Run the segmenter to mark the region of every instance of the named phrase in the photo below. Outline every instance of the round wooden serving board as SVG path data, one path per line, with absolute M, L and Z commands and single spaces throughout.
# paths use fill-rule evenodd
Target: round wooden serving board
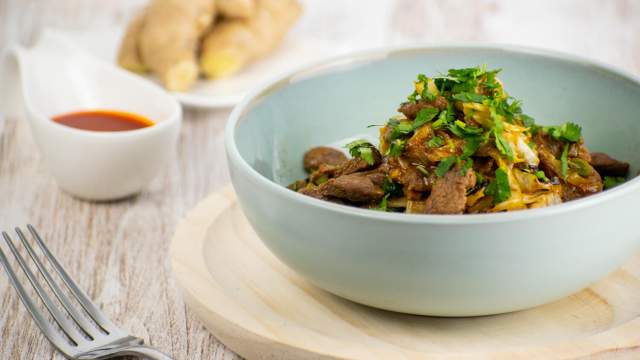
M 170 255 L 176 278 L 190 307 L 214 335 L 237 353 L 250 359 L 559 359 L 587 358 L 592 359 L 640 359 L 640 256 L 636 256 L 622 268 L 584 291 L 551 304 L 525 311 L 495 316 L 468 318 L 437 318 L 394 313 L 362 306 L 335 296 L 307 283 L 272 255 L 256 235 L 243 215 L 231 186 L 203 200 L 179 225 L 171 246 Z

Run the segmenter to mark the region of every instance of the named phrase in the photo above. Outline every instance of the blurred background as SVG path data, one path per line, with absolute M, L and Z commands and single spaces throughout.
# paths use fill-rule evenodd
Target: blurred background
M 329 43 L 332 52 L 339 53 L 356 49 L 410 43 L 465 41 L 506 43 L 547 48 L 578 54 L 603 61 L 640 73 L 640 0 L 545 0 L 541 1 L 519 0 L 348 0 L 301 0 L 305 8 L 303 16 L 292 31 L 291 36 L 304 36 L 313 41 L 324 41 Z M 147 0 L 0 0 L 0 43 L 3 47 L 15 42 L 30 43 L 39 28 L 52 27 L 70 30 L 109 30 L 120 31 L 134 13 L 146 4 Z

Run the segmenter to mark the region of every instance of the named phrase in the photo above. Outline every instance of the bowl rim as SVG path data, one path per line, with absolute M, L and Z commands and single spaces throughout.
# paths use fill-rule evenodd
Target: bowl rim
M 469 50 L 502 52 L 521 55 L 532 55 L 592 68 L 620 78 L 640 87 L 640 77 L 627 71 L 600 61 L 573 54 L 547 49 L 509 44 L 452 42 L 448 43 L 403 45 L 378 47 L 330 57 L 294 69 L 260 85 L 246 95 L 243 99 L 232 111 L 226 124 L 224 138 L 226 152 L 229 159 L 228 167 L 236 165 L 241 172 L 250 178 L 251 182 L 260 184 L 291 201 L 321 210 L 380 221 L 423 224 L 463 224 L 496 223 L 549 217 L 595 206 L 604 202 L 623 197 L 632 192 L 640 190 L 640 176 L 636 176 L 616 187 L 587 197 L 542 208 L 496 213 L 443 215 L 433 214 L 414 214 L 383 212 L 337 204 L 300 194 L 274 182 L 258 172 L 246 162 L 240 153 L 235 142 L 235 134 L 239 123 L 249 111 L 262 99 L 268 96 L 273 92 L 292 84 L 328 71 L 336 71 L 346 66 L 353 67 L 393 57 L 435 51 Z

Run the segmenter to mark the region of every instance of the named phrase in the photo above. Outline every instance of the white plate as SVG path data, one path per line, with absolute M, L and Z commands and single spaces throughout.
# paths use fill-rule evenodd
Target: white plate
M 190 91 L 173 93 L 181 104 L 189 107 L 210 108 L 221 108 L 230 107 L 238 103 L 245 94 L 254 87 L 293 68 L 302 66 L 326 56 L 334 55 L 337 51 L 329 52 L 330 46 L 326 40 L 308 38 L 292 32 L 272 54 L 252 64 L 237 74 L 226 79 L 216 80 L 200 79 Z M 65 37 L 80 47 L 100 58 L 114 63 L 124 28 L 110 28 L 104 29 L 87 31 L 69 30 L 52 30 Z M 148 76 L 149 80 L 157 82 L 153 77 Z

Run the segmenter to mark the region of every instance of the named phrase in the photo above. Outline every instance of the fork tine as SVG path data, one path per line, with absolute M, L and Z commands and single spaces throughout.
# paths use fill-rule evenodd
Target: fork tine
M 44 242 L 33 226 L 29 224 L 27 227 L 35 239 L 41 249 L 63 281 L 84 309 L 98 325 L 105 331 L 110 334 L 111 333 L 119 331 L 119 328 L 112 323 L 92 302 L 76 284 L 71 278 L 45 244 Z
M 71 316 L 85 333 L 93 340 L 99 335 L 98 329 L 83 316 L 82 316 L 72 304 L 69 298 L 65 295 L 46 269 L 40 259 L 36 254 L 34 250 L 27 240 L 20 228 L 14 228 L 23 245 L 27 250 L 30 256 L 37 266 L 40 272 L 44 277 L 46 281 L 53 291 L 56 297 Z
M 0 262 L 3 266 L 9 278 L 11 283 L 16 290 L 21 300 L 34 320 L 45 336 L 55 347 L 63 353 L 68 355 L 72 353 L 72 346 L 67 339 L 60 335 L 57 329 L 46 319 L 33 302 L 18 279 L 2 249 L 0 249 Z

